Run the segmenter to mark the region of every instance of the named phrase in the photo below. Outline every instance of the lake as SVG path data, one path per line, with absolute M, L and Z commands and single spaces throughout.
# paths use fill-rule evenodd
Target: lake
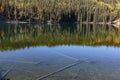
M 58 24 L 52 25 L 40 24 L 42 25 L 34 24 L 0 24 L 0 80 L 120 80 L 120 29 L 110 25 L 94 25 L 88 24 L 90 25 L 80 24 Z

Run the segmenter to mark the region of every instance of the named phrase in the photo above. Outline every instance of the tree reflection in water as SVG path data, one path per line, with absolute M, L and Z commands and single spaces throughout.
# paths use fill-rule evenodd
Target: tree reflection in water
M 103 45 L 108 46 L 114 46 L 119 47 L 120 45 L 120 28 L 116 28 L 112 26 L 104 25 L 90 25 L 72 24 L 65 24 L 47 25 L 33 25 L 23 24 L 19 25 L 7 24 L 3 24 L 1 25 L 0 26 L 0 50 L 10 50 L 22 48 L 33 46 L 48 46 L 65 45 L 78 45 L 95 46 Z

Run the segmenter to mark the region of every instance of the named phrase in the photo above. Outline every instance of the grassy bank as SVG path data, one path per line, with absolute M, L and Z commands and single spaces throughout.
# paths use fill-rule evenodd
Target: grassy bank
M 120 0 L 0 0 L 0 14 L 6 17 L 10 20 L 14 20 L 31 21 L 36 20 L 36 19 L 40 21 L 41 22 L 74 22 L 74 21 L 81 22 L 110 22 L 120 18 Z

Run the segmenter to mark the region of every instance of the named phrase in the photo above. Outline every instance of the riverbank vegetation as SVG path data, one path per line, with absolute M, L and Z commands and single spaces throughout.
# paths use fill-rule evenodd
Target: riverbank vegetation
M 8 20 L 15 20 L 28 21 L 32 22 L 30 21 L 36 20 L 42 22 L 76 22 L 95 22 L 93 23 L 100 22 L 111 22 L 116 20 L 120 18 L 120 0 L 0 0 L 0 15 L 4 16 L 8 18 Z
M 67 45 L 77 45 L 94 46 L 102 46 L 100 45 L 109 46 L 120 47 L 120 28 L 112 27 L 113 26 L 99 25 L 85 25 L 77 24 L 79 25 L 73 24 L 66 24 L 58 25 L 60 24 L 54 25 L 44 25 L 46 24 L 38 25 L 24 25 L 26 24 L 17 25 L 3 24 L 1 28 L 0 26 L 0 50 L 10 50 L 22 48 L 37 46 L 47 46 L 52 47 L 50 46 Z

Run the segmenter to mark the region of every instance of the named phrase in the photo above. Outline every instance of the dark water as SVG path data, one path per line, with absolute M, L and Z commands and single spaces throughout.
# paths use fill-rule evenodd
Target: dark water
M 102 25 L 85 25 L 69 24 L 65 24 L 59 25 L 61 24 L 53 25 L 35 25 L 23 24 L 19 25 L 7 24 L 0 24 L 0 80 L 8 79 L 13 80 L 120 80 L 120 28 L 112 27 L 114 26 Z

